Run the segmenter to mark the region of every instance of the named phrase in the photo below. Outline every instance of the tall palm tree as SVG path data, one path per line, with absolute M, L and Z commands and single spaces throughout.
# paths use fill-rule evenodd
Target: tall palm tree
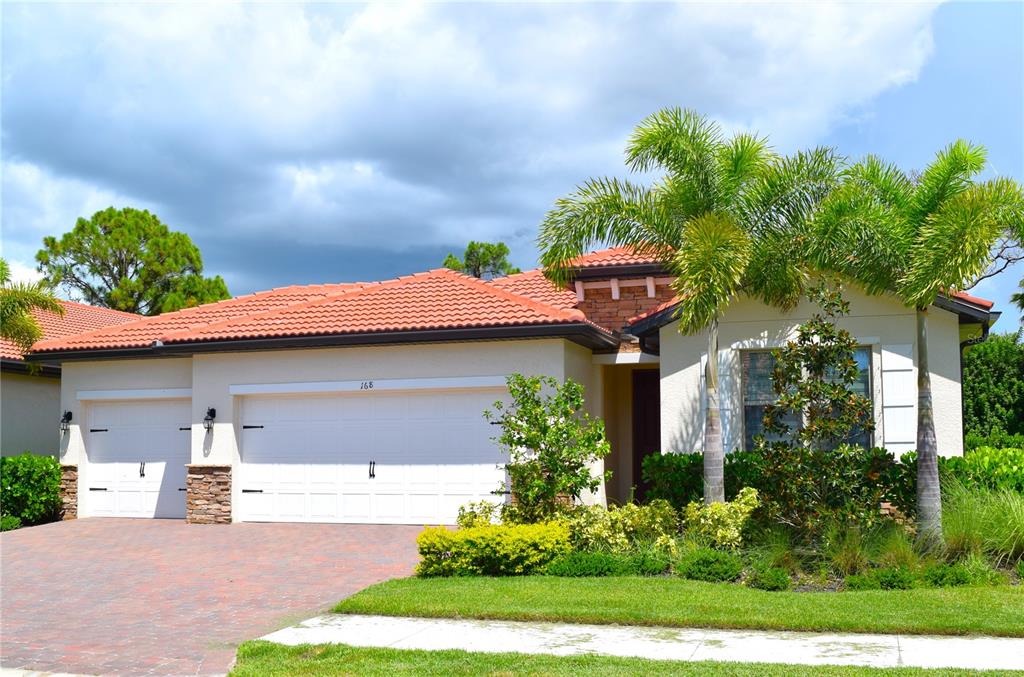
M 11 281 L 9 265 L 5 260 L 0 259 L 0 337 L 16 344 L 23 353 L 28 352 L 34 343 L 42 337 L 42 331 L 32 314 L 32 310 L 42 310 L 64 315 L 64 308 L 46 285 L 41 282 L 29 283 L 15 283 Z
M 842 184 L 821 205 L 813 227 L 812 256 L 818 264 L 841 272 L 863 284 L 870 293 L 891 292 L 916 311 L 918 358 L 918 410 L 917 433 L 919 534 L 924 545 L 937 545 L 941 536 L 941 503 L 927 336 L 929 308 L 939 295 L 965 288 L 989 263 L 991 246 L 1002 232 L 1019 230 L 1024 218 L 1024 195 L 1020 186 L 1007 178 L 975 181 L 987 162 L 985 148 L 959 140 L 938 153 L 934 161 L 916 178 L 908 175 L 895 166 L 871 156 L 849 168 Z
M 1024 278 L 1022 278 L 1018 286 L 1021 291 L 1011 295 L 1010 300 L 1020 309 L 1024 312 Z M 1024 323 L 1024 317 L 1023 315 L 1020 322 Z
M 597 245 L 628 246 L 657 258 L 674 276 L 673 289 L 682 300 L 676 312 L 680 331 L 691 334 L 707 330 L 708 356 L 705 372 L 707 398 L 704 431 L 704 498 L 707 503 L 724 501 L 724 450 L 719 402 L 718 353 L 718 322 L 724 310 L 738 294 L 748 293 L 777 308 L 792 308 L 799 300 L 805 281 L 797 251 L 813 209 L 836 182 L 840 161 L 831 149 L 821 148 L 784 158 L 773 156 L 764 137 L 740 132 L 726 139 L 718 124 L 690 110 L 669 107 L 648 117 L 638 125 L 627 144 L 626 163 L 633 172 L 664 172 L 650 187 L 618 179 L 592 178 L 567 197 L 559 199 L 543 221 L 538 240 L 547 276 L 558 283 L 568 281 L 574 259 Z

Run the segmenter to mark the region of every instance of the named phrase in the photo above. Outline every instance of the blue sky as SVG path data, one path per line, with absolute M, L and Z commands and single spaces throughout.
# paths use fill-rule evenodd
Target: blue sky
M 520 267 L 536 263 L 535 227 L 554 200 L 591 175 L 624 175 L 622 148 L 632 126 L 659 106 L 680 105 L 706 112 L 730 130 L 758 129 L 781 151 L 828 143 L 850 157 L 876 152 L 910 169 L 923 167 L 940 147 L 961 136 L 990 148 L 990 172 L 1024 180 L 1024 34 L 1024 7 L 1019 3 L 909 3 L 442 5 L 50 5 L 5 3 L 1 8 L 3 36 L 2 201 L 3 255 L 26 277 L 43 236 L 68 231 L 76 219 L 111 205 L 147 207 L 202 247 L 208 273 L 222 274 L 235 294 L 286 284 L 381 278 L 431 268 L 470 239 L 505 240 Z M 1024 271 L 1020 265 L 975 291 L 997 301 L 1005 313 L 997 328 L 1013 329 L 1019 314 L 1006 302 Z

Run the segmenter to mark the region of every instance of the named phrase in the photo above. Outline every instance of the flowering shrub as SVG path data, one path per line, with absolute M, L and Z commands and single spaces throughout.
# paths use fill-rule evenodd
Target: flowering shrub
M 760 503 L 757 490 L 746 486 L 732 502 L 705 505 L 695 502 L 690 503 L 686 508 L 684 514 L 684 523 L 689 534 L 698 540 L 718 547 L 735 548 L 741 545 L 743 532 L 752 512 L 757 508 Z
M 625 552 L 641 546 L 652 547 L 665 552 L 673 552 L 675 545 L 675 537 L 679 529 L 679 517 L 674 508 L 665 500 L 655 500 L 646 505 L 628 504 L 618 507 L 587 506 L 577 508 L 568 518 L 570 537 L 573 547 L 579 550 L 608 550 L 614 552 Z

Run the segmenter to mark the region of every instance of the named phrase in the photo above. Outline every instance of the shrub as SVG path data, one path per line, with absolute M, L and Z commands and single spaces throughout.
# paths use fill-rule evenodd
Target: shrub
M 0 531 L 8 531 L 20 528 L 22 525 L 20 518 L 12 515 L 4 515 L 0 517 Z
M 679 516 L 667 501 L 657 499 L 645 505 L 627 504 L 620 507 L 585 506 L 576 508 L 567 518 L 571 542 L 574 548 L 581 550 L 608 550 L 614 552 L 625 552 L 641 547 L 652 547 L 671 552 L 675 545 L 675 537 L 679 528 Z
M 877 578 L 869 573 L 862 574 L 854 574 L 846 576 L 844 580 L 844 585 L 847 590 L 855 591 L 874 590 L 879 590 L 881 587 Z
M 801 554 L 793 542 L 792 531 L 780 525 L 772 525 L 758 531 L 753 539 L 757 544 L 748 550 L 748 554 L 759 566 L 769 568 L 782 568 L 791 573 L 795 573 L 801 570 L 802 560 Z
M 1024 559 L 1017 562 L 1016 570 L 1018 578 L 1024 583 Z
M 784 569 L 780 567 L 762 567 L 755 568 L 748 582 L 749 587 L 770 591 L 782 591 L 791 589 L 792 582 L 789 573 Z
M 869 564 L 869 557 L 861 529 L 856 526 L 845 526 L 831 525 L 827 531 L 823 543 L 823 553 L 837 572 L 846 576 L 856 575 L 866 570 Z
M 875 533 L 871 547 L 872 558 L 875 563 L 883 567 L 895 567 L 913 570 L 918 568 L 920 564 L 920 557 L 909 532 L 900 525 L 893 524 Z
M 759 504 L 758 493 L 755 489 L 747 487 L 740 491 L 735 500 L 725 503 L 714 503 L 706 505 L 694 502 L 687 505 L 684 515 L 684 522 L 689 535 L 704 543 L 720 547 L 736 548 L 741 544 L 744 529 L 753 511 Z
M 606 456 L 611 451 L 601 420 L 592 420 L 584 410 L 583 386 L 569 379 L 560 385 L 553 377 L 527 377 L 513 373 L 507 380 L 511 405 L 498 401 L 484 415 L 488 421 L 501 426 L 501 434 L 494 440 L 509 453 L 509 462 L 504 465 L 509 478 L 509 485 L 498 491 L 510 491 L 513 499 L 503 514 L 503 520 L 529 523 L 540 522 L 562 514 L 576 502 L 585 491 L 595 491 L 606 477 L 594 476 L 589 469 L 594 462 Z
M 944 483 L 944 508 L 943 529 L 946 546 L 951 556 L 961 558 L 971 555 L 984 555 L 1001 565 L 1014 563 L 1024 558 L 1024 494 L 1004 489 L 992 490 L 972 488 L 948 478 Z
M 965 453 L 981 447 L 1002 448 L 1024 448 L 1024 433 L 1012 434 L 997 430 L 993 430 L 988 434 L 983 435 L 969 432 L 965 434 L 964 445 Z
M 954 587 L 970 585 L 975 581 L 971 573 L 963 564 L 936 563 L 923 568 L 922 577 L 929 585 L 936 587 Z
M 734 581 L 738 578 L 744 567 L 742 559 L 734 553 L 705 547 L 699 547 L 690 550 L 683 554 L 677 561 L 675 565 L 675 572 L 685 578 L 695 580 L 713 582 L 729 582 Z
M 545 571 L 548 575 L 568 577 L 623 576 L 649 576 L 664 573 L 670 565 L 666 556 L 655 551 L 643 551 L 632 554 L 624 554 L 605 552 L 587 552 L 573 551 L 557 558 L 547 565 Z
M 564 524 L 555 522 L 526 525 L 487 525 L 452 531 L 444 527 L 427 528 L 416 538 L 421 559 L 416 572 L 421 576 L 452 576 L 475 575 L 498 576 L 523 575 L 533 573 L 541 569 L 554 559 L 570 550 L 568 530 Z
M 893 567 L 885 567 L 873 570 L 872 574 L 878 581 L 880 588 L 884 590 L 904 590 L 913 588 L 915 583 L 915 577 L 911 570 L 902 566 L 895 566 Z
M 499 507 L 494 503 L 486 501 L 479 501 L 460 506 L 457 517 L 457 525 L 462 528 L 469 528 L 489 525 L 495 523 Z
M 959 562 L 968 572 L 974 585 L 999 585 L 1007 582 L 1007 576 L 1002 572 L 994 568 L 986 557 L 980 554 L 975 553 L 969 555 Z
M 27 452 L 18 456 L 0 457 L 0 509 L 4 515 L 16 516 L 24 524 L 29 525 L 52 521 L 58 517 L 61 504 L 60 489 L 61 469 L 56 457 L 36 455 Z
M 981 434 L 1002 433 L 1019 434 L 1024 433 L 1024 342 L 1021 331 L 1011 334 L 991 335 L 982 343 L 970 347 L 965 351 L 963 359 L 963 388 L 964 428 L 968 433 Z
M 982 447 L 967 451 L 963 457 L 939 457 L 939 470 L 944 486 L 953 482 L 975 489 L 1005 489 L 1024 494 L 1024 448 L 1002 448 Z M 890 487 L 888 497 L 904 514 L 913 517 L 916 513 L 916 476 L 917 464 L 915 452 L 908 452 L 901 457 L 888 482 Z

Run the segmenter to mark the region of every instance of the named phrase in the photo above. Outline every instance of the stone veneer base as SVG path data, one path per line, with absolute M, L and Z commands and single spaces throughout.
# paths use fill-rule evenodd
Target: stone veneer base
M 61 509 L 60 514 L 62 520 L 72 520 L 77 518 L 78 496 L 78 472 L 77 465 L 69 465 L 61 464 L 61 476 L 59 490 L 61 501 Z
M 231 465 L 187 465 L 186 494 L 186 522 L 192 524 L 226 524 L 231 522 Z

